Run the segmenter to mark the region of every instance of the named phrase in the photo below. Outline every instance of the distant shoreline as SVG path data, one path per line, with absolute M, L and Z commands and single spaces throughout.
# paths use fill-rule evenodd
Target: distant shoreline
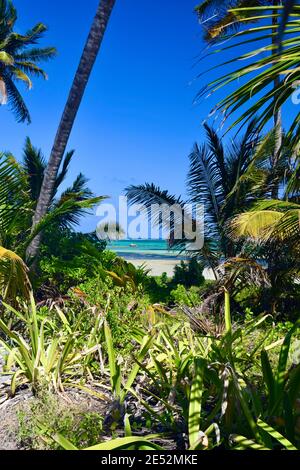
M 119 240 L 109 244 L 108 249 L 116 253 L 120 257 L 131 263 L 136 267 L 145 266 L 150 272 L 149 274 L 153 276 L 160 276 L 164 273 L 166 273 L 168 277 L 173 277 L 175 268 L 182 261 L 186 262 L 190 259 L 179 252 L 168 248 L 167 240 Z M 209 270 L 204 270 L 204 277 L 208 280 L 214 279 L 213 273 Z
M 180 260 L 172 259 L 163 259 L 139 258 L 123 257 L 122 257 L 131 263 L 136 267 L 143 265 L 150 270 L 150 275 L 155 276 L 160 276 L 164 273 L 166 273 L 168 277 L 173 277 L 175 268 L 179 263 L 180 265 Z
M 128 260 L 147 260 L 151 261 L 152 260 L 163 261 L 165 260 L 170 261 L 174 261 L 178 263 L 180 263 L 180 261 L 188 261 L 188 257 L 184 256 L 165 255 L 157 254 L 149 254 L 141 252 L 142 253 L 136 253 L 130 252 L 132 253 L 124 252 L 117 252 L 117 255 Z

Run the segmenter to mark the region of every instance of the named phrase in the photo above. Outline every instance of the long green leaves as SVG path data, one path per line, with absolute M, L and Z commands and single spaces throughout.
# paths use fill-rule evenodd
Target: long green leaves
M 64 383 L 76 387 L 76 376 L 82 380 L 87 371 L 88 365 L 87 358 L 92 358 L 97 350 L 97 339 L 92 331 L 92 337 L 87 339 L 88 348 L 83 348 L 78 339 L 78 331 L 70 327 L 53 332 L 50 328 L 46 334 L 45 327 L 52 322 L 49 317 L 41 318 L 36 308 L 34 300 L 31 294 L 31 306 L 21 313 L 4 303 L 5 308 L 22 322 L 24 329 L 24 336 L 11 329 L 10 325 L 0 319 L 0 329 L 5 334 L 5 339 L 0 342 L 7 352 L 5 371 L 12 375 L 11 390 L 13 395 L 19 386 L 25 383 L 29 383 L 33 390 L 37 391 L 45 385 L 56 391 L 63 391 Z
M 134 382 L 139 371 L 142 363 L 145 357 L 149 352 L 153 339 L 153 335 L 148 335 L 143 338 L 140 350 L 137 355 L 135 361 L 136 362 L 132 367 L 125 382 L 123 383 L 123 377 L 120 364 L 119 364 L 115 353 L 111 331 L 107 321 L 104 321 L 104 333 L 108 356 L 109 371 L 111 384 L 111 388 L 115 398 L 120 400 L 121 403 L 123 403 L 129 390 Z
M 286 336 L 281 347 L 277 367 L 275 370 L 272 369 L 269 357 L 265 349 L 261 353 L 261 364 L 264 381 L 268 393 L 267 410 L 267 416 L 282 416 L 288 407 L 290 410 L 290 416 L 286 423 L 288 433 L 294 436 L 295 432 L 295 423 L 293 426 L 294 416 L 296 420 L 296 400 L 299 395 L 300 385 L 300 368 L 299 364 L 295 369 L 288 369 L 288 360 L 292 337 L 293 335 L 299 327 L 299 322 L 296 323 Z
M 30 90 L 32 86 L 30 77 L 35 76 L 39 76 L 46 79 L 47 75 L 37 64 L 44 60 L 48 60 L 55 56 L 56 52 L 55 48 L 47 47 L 43 48 L 31 47 L 37 44 L 40 39 L 47 30 L 46 26 L 40 23 L 36 25 L 24 35 L 13 32 L 17 17 L 17 12 L 11 1 L 7 0 L 1 0 L 1 14 L 0 25 L 1 29 L 0 50 L 0 65 L 1 69 L 0 86 L 2 104 L 10 103 L 18 122 L 31 121 L 29 112 L 23 99 L 16 86 L 19 81 L 23 81 Z
M 213 93 L 238 80 L 243 82 L 240 86 L 220 101 L 215 108 L 215 112 L 222 111 L 226 116 L 230 116 L 236 112 L 242 110 L 239 117 L 235 119 L 231 127 L 247 122 L 254 116 L 258 116 L 258 126 L 261 130 L 288 100 L 292 99 L 295 92 L 295 87 L 300 77 L 299 73 L 300 21 L 300 6 L 294 5 L 289 21 L 284 21 L 285 35 L 281 42 L 283 47 L 278 48 L 278 39 L 282 32 L 282 26 L 279 21 L 274 23 L 274 17 L 279 19 L 284 7 L 273 5 L 269 6 L 240 8 L 233 9 L 232 13 L 235 17 L 236 26 L 242 28 L 238 33 L 228 34 L 226 38 L 225 45 L 212 53 L 224 53 L 241 45 L 253 47 L 250 51 L 237 56 L 221 65 L 228 67 L 238 65 L 234 70 L 210 83 L 203 93 Z M 293 145 L 297 144 L 299 131 L 300 113 L 297 113 L 295 108 L 295 116 L 287 136 Z M 248 27 L 243 29 L 243 14 L 247 14 L 247 22 L 262 20 L 260 26 Z M 282 78 L 278 86 L 274 88 L 274 82 L 280 78 Z M 233 43 L 228 45 L 229 39 Z M 273 11 L 279 11 L 275 15 Z M 241 13 L 241 20 L 238 18 Z M 248 106 L 244 107 L 247 102 Z
M 163 450 L 163 448 L 150 441 L 160 436 L 158 435 L 156 436 L 134 437 L 116 438 L 91 447 L 87 448 L 83 450 L 90 451 L 101 451 L 126 450 L 141 450 L 145 447 L 149 450 Z M 68 450 L 79 450 L 74 446 L 66 439 L 60 435 L 56 435 L 52 437 L 63 449 Z
M 157 450 L 162 448 L 155 443 L 162 435 L 144 435 L 135 436 L 136 426 L 134 413 L 127 403 L 136 400 L 139 405 L 139 415 L 145 429 L 159 428 L 165 436 L 171 436 L 179 440 L 188 435 L 187 447 L 192 450 L 211 449 L 220 445 L 243 449 L 264 450 L 282 448 L 290 450 L 298 448 L 297 421 L 297 401 L 299 397 L 300 365 L 290 368 L 288 360 L 292 338 L 298 327 L 298 322 L 291 329 L 284 340 L 270 344 L 263 350 L 268 334 L 254 344 L 249 340 L 265 323 L 269 316 L 261 316 L 245 323 L 241 329 L 228 318 L 227 330 L 222 337 L 215 338 L 193 334 L 189 326 L 171 318 L 166 324 L 157 324 L 147 336 L 141 330 L 134 335 L 139 349 L 129 363 L 119 360 L 109 325 L 103 314 L 96 317 L 95 326 L 88 337 L 81 337 L 78 328 L 70 323 L 66 311 L 58 312 L 59 330 L 54 329 L 50 318 L 37 310 L 32 298 L 30 309 L 20 312 L 5 306 L 24 326 L 24 336 L 13 330 L 8 323 L 0 319 L 0 327 L 5 339 L 2 343 L 7 352 L 5 373 L 12 373 L 11 386 L 13 394 L 21 384 L 30 383 L 35 391 L 46 382 L 53 390 L 60 391 L 69 386 L 88 391 L 83 381 L 86 372 L 92 380 L 90 363 L 84 359 L 93 357 L 98 348 L 98 342 L 101 337 L 106 343 L 102 351 L 106 353 L 97 383 L 108 391 L 107 376 L 111 379 L 111 398 L 119 413 L 115 415 L 113 407 L 108 417 L 114 419 L 114 424 L 124 427 L 124 437 L 102 442 L 86 450 L 109 450 L 122 449 Z M 274 366 L 267 352 L 276 347 L 282 342 L 278 363 Z M 54 436 L 55 441 L 64 449 L 75 450 L 75 446 L 61 436 Z M 259 365 L 260 356 L 263 377 L 254 383 Z M 226 313 L 230 318 L 229 298 L 226 299 Z M 234 428 L 236 435 L 230 436 Z
M 272 437 L 278 441 L 286 450 L 298 450 L 293 444 L 280 433 L 273 428 L 262 420 L 258 420 L 258 427 L 260 428 L 267 433 Z
M 28 276 L 28 268 L 20 257 L 15 253 L 0 246 L 0 292 L 3 299 L 7 301 L 8 300 L 15 302 L 18 296 L 19 295 L 25 299 L 29 300 L 29 294 L 31 290 L 31 285 Z
M 117 360 L 114 349 L 112 336 L 111 331 L 107 322 L 105 320 L 104 325 L 104 332 L 107 349 L 109 365 L 110 378 L 112 389 L 113 394 L 117 397 L 119 397 L 121 392 L 121 371 L 120 366 L 117 362 Z

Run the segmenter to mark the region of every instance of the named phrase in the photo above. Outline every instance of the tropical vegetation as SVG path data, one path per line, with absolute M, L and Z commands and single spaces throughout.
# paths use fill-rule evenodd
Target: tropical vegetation
M 14 112 L 18 121 L 22 122 L 31 120 L 29 111 L 21 94 L 17 86 L 18 82 L 23 82 L 29 90 L 33 87 L 31 77 L 40 77 L 47 78 L 46 72 L 39 66 L 40 62 L 49 60 L 55 56 L 56 52 L 55 48 L 51 47 L 35 47 L 48 29 L 43 23 L 38 23 L 23 35 L 13 31 L 17 21 L 17 12 L 12 2 L 7 0 L 1 0 L 0 3 L 0 99 L 0 105 L 4 105 L 8 103 Z
M 125 190 L 131 204 L 142 204 L 146 213 L 156 207 L 155 220 L 160 229 L 165 227 L 159 212 L 160 203 L 179 208 L 172 218 L 169 246 L 179 250 L 182 257 L 171 278 L 165 273 L 155 278 L 144 264 L 138 267 L 108 249 L 107 245 L 112 235 L 108 224 L 100 225 L 96 233 L 81 233 L 78 226 L 84 216 L 107 197 L 93 194 L 86 178 L 81 172 L 68 187 L 65 183 L 76 152 L 67 150 L 69 137 L 115 4 L 115 0 L 100 0 L 63 114 L 49 160 L 27 137 L 22 155 L 17 158 L 7 151 L 0 154 L 0 416 L 4 431 L 0 431 L 0 448 L 3 434 L 13 434 L 15 449 L 118 450 L 300 450 L 300 254 L 299 113 L 291 121 L 285 119 L 285 106 L 294 92 L 299 70 L 299 7 L 295 2 L 211 1 L 202 2 L 196 9 L 207 44 L 208 54 L 219 59 L 213 74 L 220 74 L 200 92 L 198 98 L 209 93 L 211 101 L 220 88 L 227 95 L 216 104 L 215 113 L 221 112 L 227 132 L 223 134 L 207 121 L 204 125 L 205 141 L 194 145 L 189 156 L 186 199 L 150 182 L 128 186 Z M 2 106 L 8 100 L 19 121 L 30 121 L 29 112 L 16 86 L 17 79 L 31 85 L 30 75 L 46 75 L 37 63 L 55 56 L 54 48 L 32 48 L 47 30 L 41 23 L 23 36 L 14 32 L 17 13 L 12 1 L 0 0 L 0 89 Z M 175 235 L 187 207 L 195 204 L 204 206 L 204 245 L 191 252 L 187 233 L 179 240 Z M 117 238 L 123 238 L 123 228 L 116 223 Z M 231 86 L 237 78 L 240 86 L 232 92 Z M 13 418 L 6 427 L 3 413 Z M 213 280 L 206 280 L 207 269 L 213 274 Z M 227 53 L 235 54 L 234 58 L 223 59 Z

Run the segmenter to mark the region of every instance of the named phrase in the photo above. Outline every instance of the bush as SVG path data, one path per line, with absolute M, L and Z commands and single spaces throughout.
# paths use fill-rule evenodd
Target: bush
M 199 304 L 200 298 L 200 289 L 194 286 L 189 289 L 187 289 L 182 285 L 178 285 L 177 288 L 172 290 L 170 294 L 170 297 L 173 302 L 174 303 L 178 305 L 186 305 L 190 307 L 194 306 Z
M 112 331 L 115 347 L 125 355 L 131 352 L 133 345 L 131 339 L 132 335 L 132 331 L 140 326 L 144 326 L 147 319 L 147 309 L 150 305 L 150 301 L 147 295 L 145 295 L 141 287 L 134 291 L 129 284 L 124 287 L 113 286 L 113 280 L 107 279 L 104 280 L 99 277 L 96 279 L 91 279 L 79 286 L 86 297 L 87 302 L 106 312 L 106 318 Z
M 204 268 L 202 264 L 198 262 L 194 257 L 187 263 L 181 260 L 181 264 L 175 267 L 175 273 L 173 279 L 173 284 L 180 284 L 186 287 L 196 286 L 200 286 L 205 283 L 205 279 L 203 275 L 203 270 Z
M 116 256 L 113 252 L 104 251 L 106 246 L 105 242 L 98 240 L 95 234 L 87 234 L 77 233 L 67 229 L 61 229 L 55 228 L 51 231 L 47 231 L 44 236 L 44 241 L 41 250 L 40 273 L 35 283 L 40 287 L 43 285 L 56 290 L 64 295 L 70 287 L 75 287 L 80 283 L 93 277 L 97 276 L 101 267 L 105 270 Z

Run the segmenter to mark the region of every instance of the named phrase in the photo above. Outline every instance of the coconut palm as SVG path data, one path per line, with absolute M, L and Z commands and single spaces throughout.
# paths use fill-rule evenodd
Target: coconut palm
M 40 223 L 35 227 L 35 231 L 31 233 L 31 223 L 33 214 L 38 198 L 40 188 L 42 184 L 46 163 L 41 151 L 33 147 L 31 141 L 27 138 L 24 150 L 23 163 L 18 163 L 11 154 L 0 154 L 0 298 L 7 299 L 15 301 L 17 296 L 28 297 L 31 288 L 28 276 L 28 269 L 23 260 L 26 249 L 32 238 L 48 228 L 48 241 L 57 230 L 69 229 L 79 223 L 80 217 L 104 198 L 94 196 L 87 186 L 87 180 L 82 174 L 78 175 L 73 184 L 59 195 L 56 195 L 60 185 L 65 180 L 73 152 L 67 153 L 63 161 L 62 168 L 56 180 L 55 189 L 52 195 L 50 208 Z
M 91 73 L 103 40 L 109 21 L 116 0 L 100 0 L 95 17 L 90 30 L 83 52 L 70 92 L 59 126 L 46 170 L 38 202 L 33 219 L 33 231 L 47 212 L 53 192 L 57 175 L 73 126 L 78 111 Z M 35 237 L 28 248 L 27 253 L 27 258 L 34 258 L 38 253 L 40 242 L 40 237 Z
M 221 2 L 217 0 L 204 0 L 196 9 L 206 33 L 205 37 L 209 42 L 219 40 L 226 37 L 231 32 L 235 33 L 245 24 L 254 23 L 260 20 L 259 11 L 262 6 L 274 7 L 270 21 L 273 29 L 279 25 L 279 18 L 277 14 L 277 7 L 283 4 L 281 0 L 229 0 L 225 2 Z M 271 163 L 275 168 L 280 158 L 280 152 L 281 152 L 283 132 L 282 127 L 282 112 L 280 107 L 274 113 L 274 126 L 276 138 L 274 149 L 274 153 L 270 158 Z M 274 56 L 281 48 L 279 39 L 275 34 L 271 39 L 272 48 L 270 53 Z M 280 77 L 279 75 L 274 78 L 274 91 L 280 86 Z M 277 199 L 279 190 L 278 186 L 274 186 L 272 196 Z
M 232 243 L 226 232 L 226 224 L 233 215 L 239 213 L 244 209 L 251 206 L 256 197 L 265 197 L 269 192 L 271 179 L 262 164 L 260 168 L 254 168 L 253 160 L 257 152 L 265 153 L 266 150 L 258 146 L 259 137 L 256 131 L 256 124 L 254 120 L 250 125 L 241 139 L 237 139 L 226 147 L 215 131 L 206 125 L 207 144 L 200 146 L 196 143 L 190 156 L 190 168 L 187 180 L 187 189 L 189 197 L 188 203 L 203 204 L 205 211 L 205 239 L 204 248 L 196 255 L 203 261 L 206 266 L 215 270 L 222 259 L 235 255 L 239 250 L 238 245 Z M 148 210 L 156 208 L 155 204 L 159 205 L 164 204 L 182 207 L 180 218 L 185 208 L 185 201 L 162 190 L 153 184 L 146 184 L 138 186 L 131 186 L 126 189 L 126 194 L 132 204 L 142 204 Z M 156 217 L 159 223 L 159 212 Z M 260 156 L 261 161 L 266 160 Z
M 6 248 L 19 233 L 22 232 L 24 219 L 28 209 L 30 207 L 29 198 L 23 188 L 26 184 L 26 179 L 17 163 L 11 155 L 0 155 L 0 297 L 3 299 L 15 299 L 18 294 L 28 297 L 30 286 L 27 273 L 28 269 L 22 259 L 16 253 Z
M 18 89 L 17 84 L 20 81 L 26 84 L 30 90 L 32 86 L 31 77 L 38 77 L 47 78 L 46 72 L 37 65 L 42 61 L 46 61 L 50 59 L 55 55 L 56 51 L 53 47 L 42 48 L 34 47 L 47 30 L 46 26 L 41 23 L 37 24 L 24 35 L 18 34 L 14 30 L 17 18 L 17 11 L 13 4 L 10 0 L 0 0 L 0 105 L 9 104 L 14 112 L 19 122 L 30 121 L 30 114 L 21 94 Z
M 203 204 L 205 209 L 205 242 L 203 248 L 197 253 L 193 253 L 205 266 L 213 270 L 217 282 L 206 294 L 208 303 L 222 301 L 224 285 L 229 289 L 233 297 L 247 286 L 257 290 L 257 304 L 270 311 L 276 311 L 278 307 L 282 312 L 289 301 L 292 309 L 299 300 L 295 281 L 299 273 L 299 255 L 296 256 L 296 241 L 299 237 L 297 187 L 291 188 L 289 184 L 289 177 L 295 170 L 290 158 L 290 149 L 283 147 L 276 170 L 270 163 L 270 155 L 273 155 L 276 137 L 273 129 L 263 139 L 259 139 L 255 120 L 248 128 L 241 140 L 237 139 L 226 147 L 213 129 L 206 125 L 207 143 L 201 147 L 196 144 L 190 156 L 190 169 L 187 180 L 188 202 Z M 141 203 L 148 212 L 153 204 L 179 204 L 182 208 L 181 216 L 185 208 L 183 201 L 153 185 L 145 185 L 127 187 L 127 195 L 131 203 Z M 272 215 L 263 214 L 267 222 L 282 221 L 281 237 L 284 230 L 290 234 L 288 245 L 275 239 L 275 231 L 269 239 L 256 238 L 248 236 L 246 230 L 254 230 L 251 217 L 255 216 L 251 209 L 258 209 L 257 201 L 260 201 L 259 210 L 272 210 Z M 279 185 L 282 194 L 290 201 L 277 201 L 278 208 L 271 207 L 274 202 L 271 198 L 273 187 Z M 233 217 L 237 224 L 243 222 L 239 232 L 230 225 Z M 289 205 L 289 211 L 283 218 L 283 208 L 284 204 Z M 288 298 L 278 298 L 283 291 Z
M 241 115 L 235 120 L 232 126 L 239 125 L 246 122 L 254 116 L 258 117 L 259 128 L 262 129 L 279 111 L 286 102 L 291 99 L 295 91 L 295 85 L 299 84 L 300 74 L 299 61 L 300 37 L 298 33 L 300 22 L 299 18 L 300 6 L 295 5 L 292 11 L 290 19 L 285 26 L 285 35 L 282 37 L 282 24 L 270 25 L 271 21 L 274 16 L 278 18 L 282 15 L 283 7 L 278 6 L 274 15 L 274 7 L 261 7 L 258 14 L 256 9 L 248 8 L 248 13 L 256 18 L 264 18 L 265 22 L 263 26 L 243 29 L 234 35 L 235 40 L 233 44 L 227 45 L 222 49 L 223 53 L 232 48 L 242 45 L 253 46 L 253 50 L 238 56 L 231 61 L 227 61 L 226 65 L 248 61 L 247 65 L 236 68 L 224 76 L 218 78 L 209 84 L 204 93 L 212 92 L 239 79 L 246 79 L 245 83 L 237 88 L 234 92 L 222 99 L 216 106 L 215 111 L 222 111 L 227 116 L 231 115 L 246 103 L 251 102 L 247 109 L 242 111 Z M 298 143 L 300 113 L 297 113 L 287 134 L 288 141 L 296 148 Z M 274 44 L 270 43 L 275 39 L 282 38 L 282 48 L 271 55 L 265 53 L 274 51 Z M 272 87 L 273 82 L 280 76 L 284 78 L 276 88 Z M 229 33 L 227 39 L 233 38 Z
M 48 212 L 59 210 L 65 204 L 69 202 L 92 202 L 88 208 L 93 206 L 95 202 L 95 197 L 87 185 L 88 179 L 80 172 L 70 187 L 66 188 L 57 198 L 57 193 L 67 176 L 70 164 L 75 151 L 71 151 L 66 153 L 63 159 L 60 170 L 56 178 Z M 38 149 L 32 145 L 31 141 L 28 137 L 25 142 L 22 165 L 29 188 L 30 197 L 33 203 L 33 210 L 36 207 L 41 189 L 47 165 L 46 160 L 42 153 L 41 149 Z M 71 204 L 68 211 L 61 214 L 57 217 L 56 222 L 61 228 L 71 228 L 78 224 L 80 217 L 86 213 L 87 208 Z M 98 202 L 103 199 L 96 198 Z
M 80 217 L 85 214 L 87 210 L 93 207 L 101 201 L 104 197 L 95 197 L 87 186 L 87 179 L 80 173 L 71 186 L 58 195 L 57 194 L 60 184 L 65 180 L 73 152 L 67 153 L 62 164 L 62 168 L 57 177 L 54 191 L 51 198 L 51 203 L 47 213 L 35 228 L 35 232 L 31 234 L 31 224 L 33 213 L 37 203 L 40 188 L 42 184 L 46 163 L 41 151 L 35 148 L 28 138 L 25 144 L 23 162 L 18 164 L 11 154 L 0 154 L 0 245 L 7 249 L 14 250 L 23 258 L 25 254 L 25 250 L 33 237 L 45 228 L 51 226 L 57 226 L 63 228 L 71 228 L 78 224 Z

